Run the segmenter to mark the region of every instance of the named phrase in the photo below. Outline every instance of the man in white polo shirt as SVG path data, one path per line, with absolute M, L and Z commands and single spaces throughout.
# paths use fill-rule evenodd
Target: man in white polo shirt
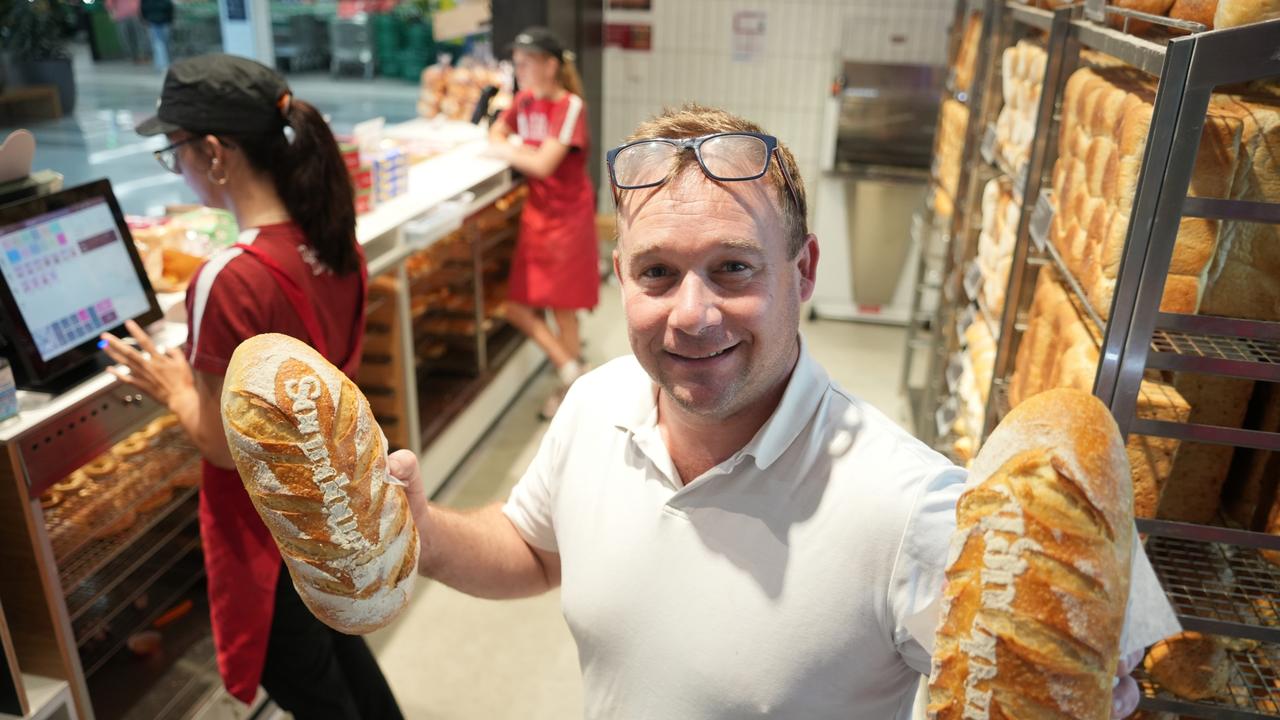
M 536 457 L 506 503 L 464 513 L 429 504 L 422 494 L 412 453 L 391 456 L 392 473 L 407 481 L 422 544 L 420 572 L 465 592 L 488 598 L 524 597 L 561 586 L 563 611 L 579 649 L 588 718 L 908 718 L 920 674 L 928 674 L 930 658 L 905 625 L 938 595 L 964 473 L 868 405 L 839 389 L 807 351 L 799 332 L 800 305 L 812 295 L 819 245 L 805 227 L 805 195 L 790 152 L 750 123 L 718 110 L 692 106 L 651 119 L 607 158 L 618 208 L 619 244 L 613 261 L 622 289 L 633 356 L 615 360 L 576 381 L 550 427 Z M 1118 710 L 1126 715 L 1137 699 L 1129 696 Z

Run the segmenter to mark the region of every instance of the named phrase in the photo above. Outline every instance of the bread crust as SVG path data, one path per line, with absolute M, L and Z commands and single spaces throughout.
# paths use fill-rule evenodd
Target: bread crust
M 1030 398 L 1009 413 L 971 464 L 975 483 L 957 502 L 957 529 L 951 547 L 930 683 L 929 717 L 941 720 L 1020 718 L 1060 720 L 1109 717 L 1112 682 L 1119 660 L 1119 640 L 1127 598 L 1133 537 L 1132 500 L 1128 463 L 1118 429 L 1105 405 L 1085 392 L 1058 388 Z
M 275 539 L 300 596 L 320 621 L 348 635 L 371 632 L 390 622 L 408 602 L 416 572 L 419 545 L 404 489 L 388 482 L 385 438 L 374 420 L 369 404 L 355 384 L 311 347 L 287 335 L 265 334 L 248 339 L 235 350 L 227 371 L 222 396 L 223 423 L 230 451 L 252 502 Z

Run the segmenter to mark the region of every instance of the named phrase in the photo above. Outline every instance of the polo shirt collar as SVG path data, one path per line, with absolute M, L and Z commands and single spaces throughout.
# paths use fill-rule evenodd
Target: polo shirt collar
M 807 343 L 801 335 L 799 357 L 780 402 L 770 417 L 753 438 L 736 456 L 741 457 L 751 455 L 760 469 L 767 469 L 786 451 L 810 422 L 830 383 L 827 373 L 808 351 Z M 657 386 L 649 381 L 644 392 L 640 392 L 618 404 L 615 416 L 615 425 L 635 436 L 647 435 L 657 424 Z

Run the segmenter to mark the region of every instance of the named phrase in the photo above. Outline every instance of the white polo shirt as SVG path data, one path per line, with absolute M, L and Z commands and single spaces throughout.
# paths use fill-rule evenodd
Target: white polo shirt
M 531 465 L 510 496 L 504 511 L 528 543 L 561 555 L 562 609 L 580 652 L 587 718 L 781 718 L 881 720 L 908 718 L 919 676 L 929 672 L 929 657 L 903 626 L 906 618 L 922 610 L 939 593 L 964 472 L 922 444 L 874 408 L 838 388 L 802 345 L 800 358 L 777 410 L 745 448 L 685 486 L 680 482 L 657 426 L 656 387 L 633 356 L 615 360 L 575 382 Z

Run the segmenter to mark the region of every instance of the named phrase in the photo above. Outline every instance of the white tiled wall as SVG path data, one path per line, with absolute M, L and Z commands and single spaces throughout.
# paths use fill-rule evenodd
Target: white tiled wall
M 950 19 L 953 0 L 654 0 L 651 12 L 606 11 L 606 22 L 651 22 L 653 51 L 649 52 L 626 51 L 610 47 L 604 51 L 602 148 L 619 144 L 639 122 L 666 107 L 693 101 L 721 107 L 756 122 L 791 148 L 807 181 L 814 177 L 819 167 L 824 106 L 840 61 L 944 63 L 946 26 Z M 767 20 L 763 54 L 751 62 L 732 61 L 732 20 L 737 11 L 764 11 Z M 600 193 L 606 207 L 610 202 L 608 193 Z

